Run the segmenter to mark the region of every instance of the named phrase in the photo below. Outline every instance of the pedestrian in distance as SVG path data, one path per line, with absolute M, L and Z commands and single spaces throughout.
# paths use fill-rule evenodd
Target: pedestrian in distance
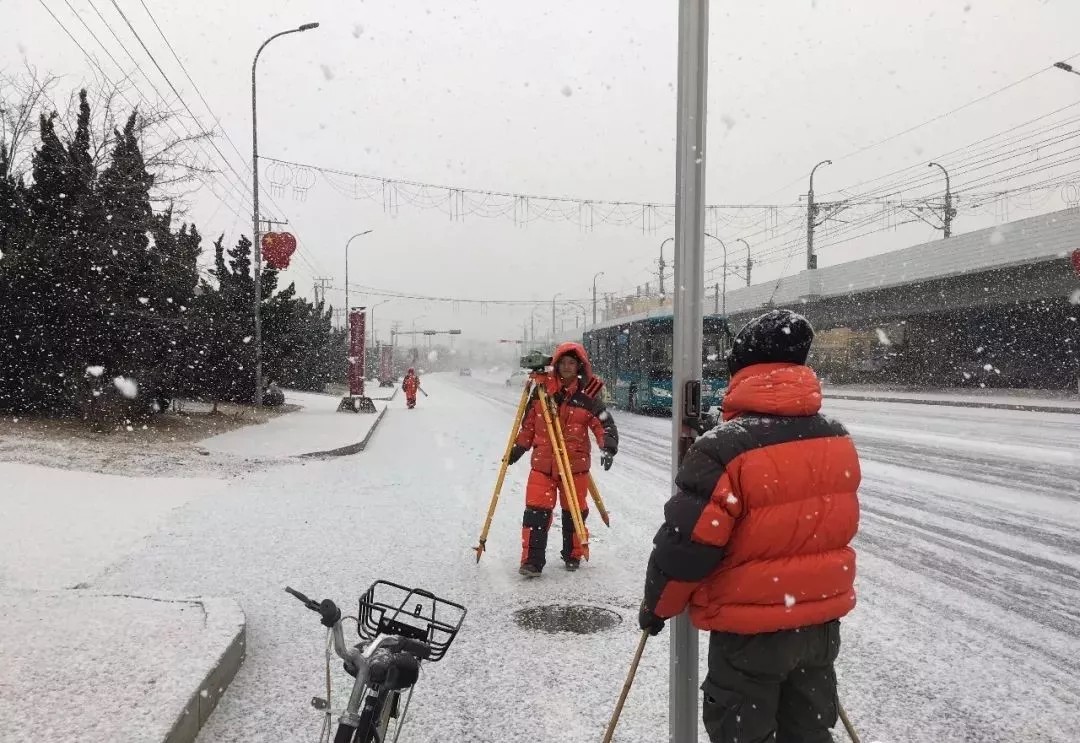
M 834 663 L 840 650 L 840 619 L 854 609 L 855 554 L 850 544 L 858 529 L 860 466 L 855 446 L 842 425 L 820 414 L 822 386 L 807 362 L 815 331 L 805 318 L 789 310 L 773 310 L 748 323 L 737 335 L 727 358 L 731 378 L 722 407 L 723 423 L 697 439 L 688 451 L 676 477 L 676 492 L 667 502 L 648 565 L 639 625 L 655 636 L 667 620 L 688 608 L 693 626 L 710 634 L 707 676 L 703 684 L 703 720 L 712 743 L 830 743 L 839 711 Z
M 414 368 L 409 368 L 402 382 L 402 388 L 406 396 L 407 409 L 411 409 L 415 408 L 417 399 L 417 393 L 420 388 L 420 380 L 416 373 Z
M 593 375 L 591 364 L 583 346 L 577 343 L 565 343 L 558 347 L 552 357 L 553 372 L 539 381 L 556 404 L 583 523 L 588 515 L 589 476 L 591 467 L 591 431 L 601 452 L 601 465 L 608 471 L 618 450 L 618 431 L 614 420 L 601 399 L 603 381 Z M 515 463 L 532 448 L 531 469 L 526 488 L 526 504 L 522 524 L 522 549 L 519 573 L 529 578 L 540 576 L 546 563 L 547 540 L 557 496 L 562 509 L 562 559 L 567 570 L 577 570 L 585 550 L 576 533 L 567 499 L 569 494 L 566 484 L 561 482 L 553 443 L 549 438 L 538 393 L 534 390 L 524 413 L 515 443 L 510 452 L 509 464 Z

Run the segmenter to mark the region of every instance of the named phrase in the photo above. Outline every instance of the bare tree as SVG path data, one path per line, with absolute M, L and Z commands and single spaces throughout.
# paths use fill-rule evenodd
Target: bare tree
M 165 101 L 147 102 L 128 76 L 120 80 L 106 80 L 95 74 L 92 83 L 84 86 L 90 95 L 93 124 L 91 128 L 91 153 L 95 166 L 103 168 L 133 107 L 137 112 L 136 133 L 141 143 L 146 167 L 155 176 L 151 197 L 155 203 L 173 205 L 176 215 L 184 213 L 187 199 L 209 179 L 219 174 L 207 148 L 215 133 L 204 129 L 188 113 L 171 109 Z M 28 64 L 23 72 L 13 75 L 0 74 L 0 147 L 6 147 L 8 157 L 0 160 L 6 163 L 7 172 L 0 175 L 27 176 L 34 148 L 32 136 L 40 114 L 48 115 L 60 109 L 51 93 L 61 78 L 52 74 L 41 74 Z M 66 130 L 76 118 L 79 104 L 78 88 L 67 97 L 63 112 L 56 120 Z

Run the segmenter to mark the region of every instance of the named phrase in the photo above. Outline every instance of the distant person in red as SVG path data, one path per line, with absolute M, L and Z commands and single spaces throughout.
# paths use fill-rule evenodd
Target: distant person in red
M 420 386 L 420 380 L 413 368 L 409 368 L 402 382 L 402 388 L 406 396 L 407 408 L 411 409 L 416 406 L 416 396 Z

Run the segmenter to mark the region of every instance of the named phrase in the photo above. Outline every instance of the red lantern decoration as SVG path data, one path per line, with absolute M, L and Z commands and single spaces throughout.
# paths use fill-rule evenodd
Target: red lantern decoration
M 1071 258 L 1074 271 L 1080 277 L 1080 249 L 1077 249 L 1072 252 Z
M 269 266 L 277 270 L 282 270 L 289 267 L 291 255 L 295 252 L 297 244 L 294 236 L 290 233 L 268 232 L 262 236 L 261 243 L 262 256 Z

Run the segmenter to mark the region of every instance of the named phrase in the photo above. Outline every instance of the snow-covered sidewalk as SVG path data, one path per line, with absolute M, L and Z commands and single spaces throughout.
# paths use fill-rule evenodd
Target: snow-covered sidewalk
M 1068 392 L 1057 393 L 1043 390 L 983 389 L 964 389 L 936 391 L 899 389 L 883 387 L 865 386 L 830 385 L 823 388 L 824 395 L 827 399 L 848 400 L 861 400 L 871 402 L 887 402 L 985 408 L 1037 412 L 1080 413 L 1080 395 Z
M 164 595 L 156 590 L 131 595 L 127 592 L 100 593 L 93 586 L 114 562 L 144 547 L 149 537 L 164 526 L 175 509 L 224 491 L 225 481 L 200 478 L 136 478 L 57 469 L 18 463 L 0 463 L 0 574 L 0 727 L 5 741 L 42 741 L 75 738 L 94 743 L 120 740 L 161 741 L 173 731 L 172 741 L 192 740 L 238 669 L 243 656 L 244 615 L 234 600 Z
M 384 400 L 373 400 L 378 413 L 372 414 L 336 412 L 341 396 L 313 393 L 286 391 L 286 402 L 300 406 L 301 410 L 269 420 L 266 424 L 241 428 L 204 440 L 200 445 L 208 451 L 255 458 L 288 457 L 328 453 L 354 453 L 364 447 L 387 409 L 389 402 Z
M 0 707 L 0 729 L 6 742 L 78 740 L 82 743 L 111 743 L 115 741 L 193 741 L 240 666 L 244 652 L 244 615 L 235 601 L 228 599 L 188 599 L 181 597 L 110 595 L 80 590 L 49 592 L 16 590 L 0 592 Z

